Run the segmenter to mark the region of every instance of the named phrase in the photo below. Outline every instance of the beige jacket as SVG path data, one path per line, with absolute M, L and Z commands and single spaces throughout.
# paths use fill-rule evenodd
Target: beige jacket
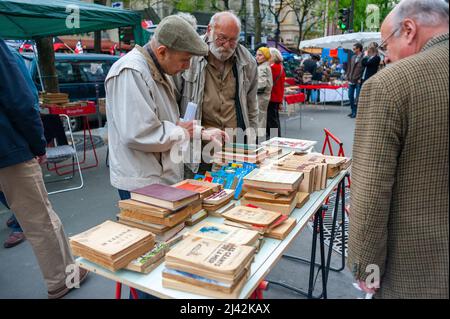
M 105 81 L 106 99 L 106 104 L 110 158 L 110 179 L 113 186 L 119 189 L 130 190 L 154 183 L 172 184 L 183 179 L 183 163 L 177 164 L 170 159 L 170 151 L 184 136 L 184 130 L 175 124 L 180 118 L 171 79 L 167 76 L 161 74 L 147 51 L 137 45 L 133 50 L 116 62 L 110 70 Z
M 246 128 L 251 127 L 255 129 L 258 127 L 258 111 L 257 92 L 258 82 L 256 61 L 247 49 L 239 44 L 236 49 L 238 84 L 239 82 L 239 95 L 243 117 Z M 181 113 L 183 116 L 189 102 L 195 102 L 198 106 L 196 119 L 201 120 L 203 96 L 205 81 L 205 71 L 207 63 L 206 57 L 194 56 L 191 61 L 191 68 L 174 78 L 175 79 L 180 98 L 179 102 Z M 203 38 L 207 41 L 206 37 Z
M 258 104 L 260 112 L 267 112 L 267 108 L 270 101 L 271 94 L 273 83 L 271 67 L 269 62 L 265 62 L 258 65 Z

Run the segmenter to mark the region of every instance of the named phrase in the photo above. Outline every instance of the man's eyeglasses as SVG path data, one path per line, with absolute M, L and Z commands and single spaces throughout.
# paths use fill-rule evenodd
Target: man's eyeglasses
M 393 32 L 386 38 L 382 41 L 378 48 L 379 51 L 382 55 L 387 56 L 388 54 L 387 42 L 401 27 L 401 25 L 399 26 L 393 30 Z
M 222 46 L 226 43 L 228 42 L 231 47 L 235 47 L 237 45 L 238 41 L 238 39 L 231 39 L 224 37 L 220 35 L 217 35 L 214 40 L 218 46 Z

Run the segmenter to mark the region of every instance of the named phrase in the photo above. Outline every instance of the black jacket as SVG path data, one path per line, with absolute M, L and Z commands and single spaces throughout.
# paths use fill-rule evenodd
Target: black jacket
M 381 59 L 378 55 L 376 55 L 372 57 L 368 56 L 364 57 L 362 61 L 362 65 L 364 68 L 362 80 L 365 81 L 367 80 L 378 71 L 379 66 Z
M 0 168 L 7 167 L 27 161 L 36 156 L 44 155 L 46 143 L 44 137 L 43 128 L 38 109 L 35 106 L 35 98 L 22 73 L 18 65 L 16 60 L 3 40 L 0 39 L 0 143 Z

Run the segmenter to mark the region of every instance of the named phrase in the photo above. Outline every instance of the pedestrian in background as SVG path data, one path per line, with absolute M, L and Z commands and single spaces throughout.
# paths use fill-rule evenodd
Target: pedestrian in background
M 259 115 L 258 128 L 262 128 L 266 129 L 267 123 L 267 110 L 271 95 L 273 83 L 271 67 L 270 63 L 271 57 L 269 48 L 265 47 L 262 47 L 257 50 L 256 54 L 256 58 L 258 65 L 258 88 L 257 95 L 258 99 Z
M 349 84 L 348 92 L 349 96 L 349 100 L 351 108 L 351 113 L 347 115 L 351 118 L 355 118 L 357 113 L 357 105 L 361 87 L 362 81 L 362 74 L 364 69 L 362 64 L 363 54 L 363 48 L 361 43 L 355 43 L 353 46 L 353 50 L 354 54 L 351 59 L 347 69 L 347 72 L 345 77 Z
M 272 76 L 273 86 L 268 107 L 267 120 L 266 134 L 266 138 L 271 138 L 271 129 L 276 129 L 277 135 L 278 137 L 281 136 L 280 129 L 279 110 L 283 102 L 284 96 L 284 92 L 285 80 L 286 74 L 283 65 L 283 57 L 281 53 L 278 49 L 274 48 L 270 48 L 271 60 L 271 70 Z

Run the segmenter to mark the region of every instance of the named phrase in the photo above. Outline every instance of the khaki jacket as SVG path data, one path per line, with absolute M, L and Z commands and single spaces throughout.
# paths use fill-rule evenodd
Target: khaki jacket
M 110 70 L 105 81 L 107 122 L 108 122 L 108 142 L 110 154 L 110 179 L 113 186 L 119 189 L 130 190 L 154 183 L 172 184 L 183 179 L 183 163 L 177 164 L 170 159 L 170 151 L 184 135 L 183 129 L 175 124 L 180 118 L 178 107 L 170 78 L 160 73 L 147 51 L 137 45 L 133 50 L 116 62 Z
M 269 62 L 265 62 L 258 65 L 258 104 L 260 112 L 267 112 L 267 108 L 270 101 L 271 94 L 272 90 L 273 82 L 271 67 Z
M 258 127 L 258 112 L 257 91 L 258 83 L 257 66 L 256 61 L 247 49 L 239 44 L 236 49 L 236 58 L 239 87 L 239 95 L 242 111 L 244 121 L 247 128 L 251 127 L 255 129 Z M 207 63 L 206 57 L 194 56 L 191 61 L 191 68 L 185 71 L 181 74 L 175 77 L 175 81 L 179 95 L 180 114 L 184 115 L 188 102 L 195 102 L 198 106 L 196 118 L 201 121 L 203 96 L 205 81 L 205 71 Z M 203 40 L 207 41 L 206 36 Z
M 372 264 L 380 266 L 381 286 L 376 296 L 380 298 L 449 298 L 449 188 L 448 180 L 449 140 L 448 114 L 449 108 L 449 39 L 447 33 L 429 41 L 420 53 L 397 62 L 384 68 L 363 84 L 359 100 L 353 150 L 348 265 L 356 278 L 364 280 L 371 274 L 370 267 L 366 273 L 366 267 Z

